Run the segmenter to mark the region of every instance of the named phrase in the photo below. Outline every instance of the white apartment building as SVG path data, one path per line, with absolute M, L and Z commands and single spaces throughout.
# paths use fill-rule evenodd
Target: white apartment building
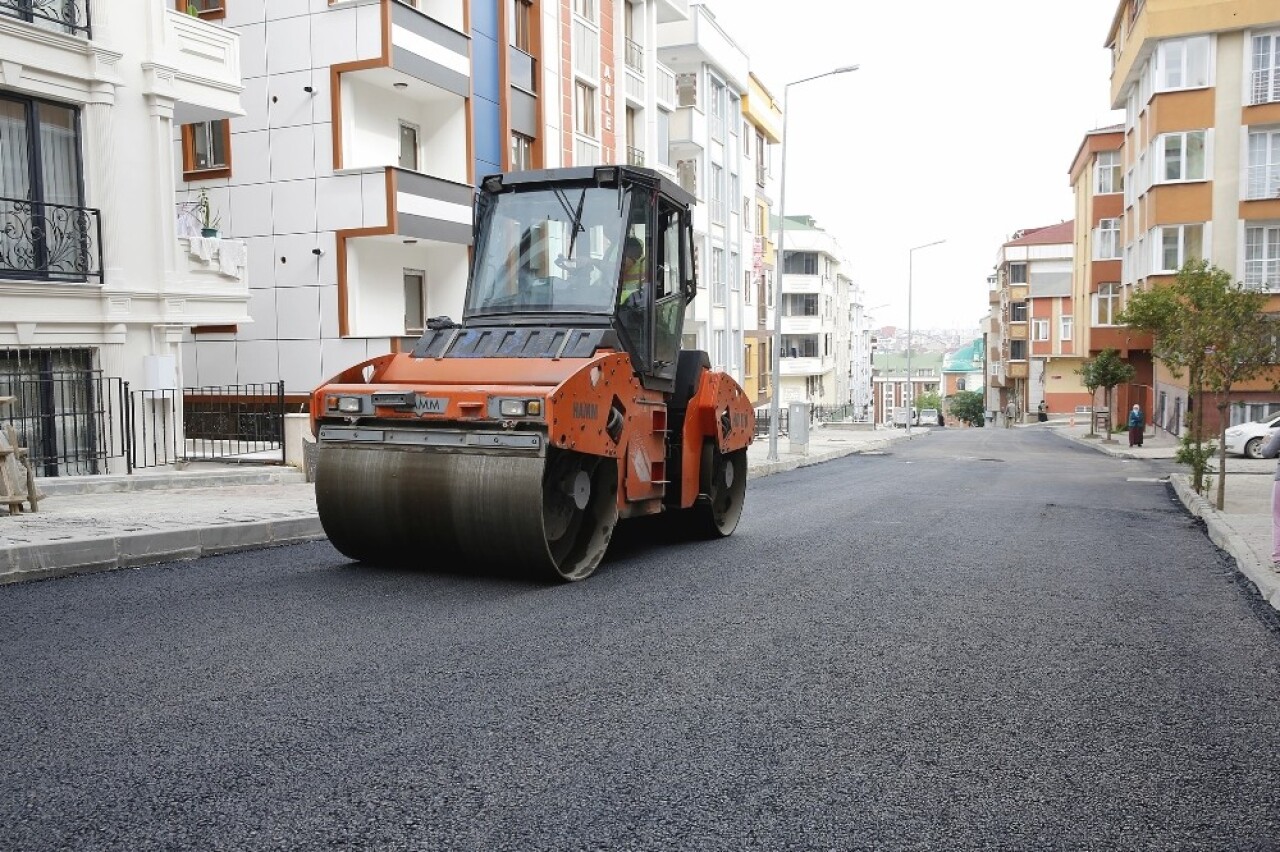
M 207 253 L 179 233 L 175 204 L 175 128 L 181 124 L 241 116 L 240 35 L 235 31 L 179 10 L 171 0 L 65 0 L 57 3 L 0 2 L 0 395 L 18 399 L 0 418 L 12 420 L 38 460 L 41 475 L 118 472 L 129 467 L 137 446 L 126 446 L 126 411 L 142 419 L 181 417 L 181 397 L 176 412 L 137 397 L 137 392 L 171 392 L 190 379 L 177 359 L 178 343 L 192 326 L 238 324 L 248 319 L 243 243 L 226 241 L 221 252 Z
M 841 355 L 841 334 L 848 334 L 849 296 L 850 279 L 840 272 L 843 253 L 834 237 L 817 226 L 811 216 L 786 216 L 783 248 L 781 372 L 780 404 L 805 400 L 816 405 L 843 405 L 849 403 L 849 360 L 847 339 L 844 345 L 845 355 Z
M 675 74 L 677 106 L 670 120 L 669 144 L 678 182 L 700 200 L 693 216 L 700 292 L 685 316 L 684 347 L 707 350 L 715 368 L 726 371 L 742 383 L 745 334 L 743 283 L 750 245 L 743 243 L 754 192 L 745 193 L 743 148 L 751 141 L 743 138 L 750 125 L 743 124 L 742 99 L 749 86 L 748 58 L 718 24 L 708 7 L 693 3 L 687 20 L 658 25 L 658 60 Z

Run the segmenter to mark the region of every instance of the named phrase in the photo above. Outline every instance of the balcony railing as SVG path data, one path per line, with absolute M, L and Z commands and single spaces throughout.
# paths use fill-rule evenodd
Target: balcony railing
M 77 282 L 102 278 L 101 225 L 99 210 L 95 209 L 0 197 L 0 279 L 42 280 Z
M 631 146 L 627 146 L 627 156 L 628 164 L 634 166 L 645 166 L 645 152 L 641 149 Z
M 536 59 L 515 46 L 510 46 L 508 65 L 511 85 L 530 93 L 536 93 Z
M 627 37 L 625 40 L 625 62 L 627 67 L 635 71 L 642 73 L 644 72 L 644 49 L 642 45 Z
M 669 106 L 674 106 L 676 102 L 676 84 L 674 72 L 659 63 L 656 67 L 657 72 L 656 91 L 655 96 L 658 101 Z
M 87 38 L 91 38 L 91 23 L 89 5 L 89 0 L 0 0 L 0 16 L 14 17 L 33 24 L 39 27 L 69 34 L 81 33 Z

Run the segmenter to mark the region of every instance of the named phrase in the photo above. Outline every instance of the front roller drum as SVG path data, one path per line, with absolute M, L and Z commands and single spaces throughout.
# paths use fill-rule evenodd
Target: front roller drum
M 346 556 L 362 562 L 411 565 L 438 571 L 511 575 L 537 579 L 580 580 L 592 575 L 603 557 L 617 521 L 617 461 L 550 448 L 545 456 L 329 444 L 320 447 L 316 476 L 316 496 L 320 520 L 332 544 Z

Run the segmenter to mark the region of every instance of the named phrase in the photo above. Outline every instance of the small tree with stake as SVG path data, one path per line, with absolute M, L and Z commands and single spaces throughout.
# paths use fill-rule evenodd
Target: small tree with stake
M 1135 368 L 1123 360 L 1116 349 L 1109 348 L 1103 350 L 1092 362 L 1092 377 L 1098 387 L 1103 388 L 1106 409 L 1109 423 L 1112 406 L 1113 389 L 1119 385 L 1131 381 L 1135 373 Z M 1104 439 L 1105 442 L 1115 442 L 1109 433 Z

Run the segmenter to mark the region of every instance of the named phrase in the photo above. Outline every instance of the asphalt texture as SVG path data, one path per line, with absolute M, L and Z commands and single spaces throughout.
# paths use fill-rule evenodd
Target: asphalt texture
M 1039 430 L 939 430 L 918 441 L 752 481 L 740 530 L 721 542 L 665 543 L 660 524 L 638 523 L 621 533 L 601 571 L 584 583 L 555 586 L 354 566 L 322 542 L 159 566 L 1 587 L 0 850 L 471 850 L 1272 849 L 1280 846 L 1280 639 L 1274 617 L 1171 494 L 1152 462 L 1112 459 Z

